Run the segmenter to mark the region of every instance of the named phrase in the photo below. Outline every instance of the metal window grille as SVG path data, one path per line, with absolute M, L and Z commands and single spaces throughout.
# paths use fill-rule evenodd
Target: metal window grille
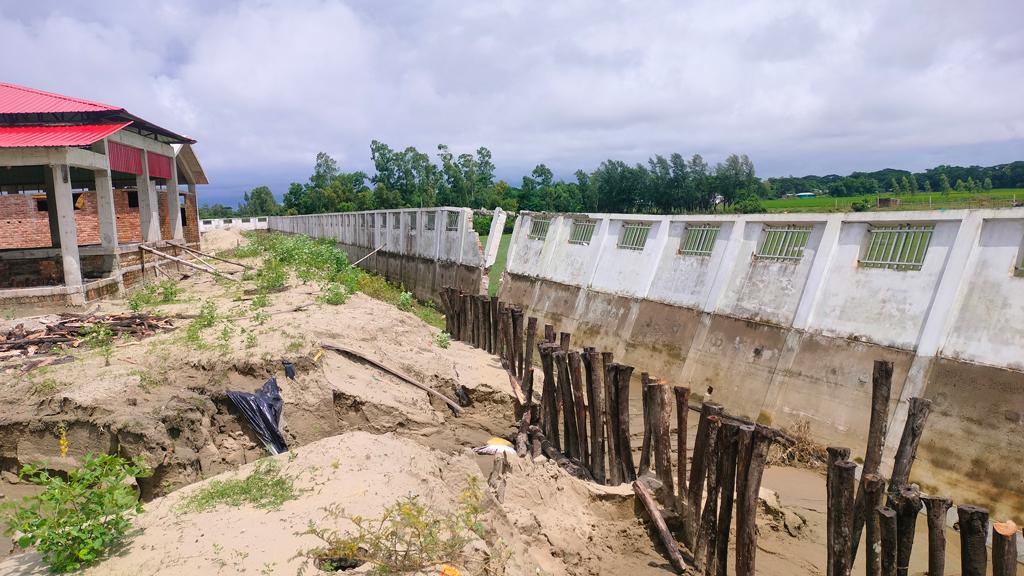
M 386 228 L 386 217 L 387 217 L 386 213 L 377 213 L 377 227 L 383 230 Z
M 412 230 L 416 230 L 417 226 L 417 212 L 409 212 L 409 228 Z
M 596 222 L 589 220 L 574 220 L 572 226 L 569 241 L 570 244 L 588 245 L 592 239 L 596 226 Z
M 765 236 L 756 254 L 758 258 L 786 260 L 801 260 L 810 235 L 811 227 L 801 226 L 768 226 L 766 230 Z
M 651 227 L 650 223 L 625 223 L 622 227 L 622 231 L 617 244 L 618 248 L 634 250 L 643 250 L 647 241 Z
M 459 231 L 460 212 L 451 211 L 447 213 L 446 231 Z
M 862 266 L 898 270 L 920 270 L 926 255 L 934 228 L 932 225 L 898 225 L 871 227 L 868 248 L 860 262 Z
M 429 212 L 426 214 L 425 229 L 431 231 L 435 230 L 436 224 L 436 212 Z
M 706 256 L 711 254 L 720 229 L 720 225 L 700 224 L 702 225 L 687 225 L 684 236 L 681 240 L 679 253 L 686 255 Z
M 532 219 L 530 231 L 527 237 L 532 240 L 545 240 L 550 226 L 550 220 L 544 219 Z
M 400 227 L 400 213 L 391 213 L 392 224 L 392 228 L 395 229 L 399 229 Z

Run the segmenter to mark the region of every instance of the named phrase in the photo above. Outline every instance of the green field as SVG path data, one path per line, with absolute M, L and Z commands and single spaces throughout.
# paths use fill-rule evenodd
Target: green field
M 937 192 L 916 194 L 912 196 L 904 194 L 897 196 L 901 204 L 897 207 L 884 209 L 912 210 L 1011 207 L 1015 202 L 1024 202 L 1024 188 L 1006 188 L 973 193 L 961 192 L 951 192 L 946 195 Z M 876 210 L 876 195 L 855 197 L 837 197 L 821 196 L 803 199 L 791 198 L 762 201 L 762 205 L 770 212 L 843 212 L 852 210 L 851 206 L 854 202 L 865 201 L 871 206 L 871 210 Z M 882 193 L 881 198 L 890 197 Z
M 499 288 L 502 275 L 506 267 L 508 250 L 512 236 L 512 234 L 504 234 L 501 239 L 497 256 L 494 264 L 489 271 L 489 281 L 488 288 L 489 296 L 493 297 L 496 295 Z

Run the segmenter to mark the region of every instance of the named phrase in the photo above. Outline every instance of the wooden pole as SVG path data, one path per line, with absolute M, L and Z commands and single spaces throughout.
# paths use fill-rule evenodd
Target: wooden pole
M 516 349 L 517 343 L 521 345 L 521 342 L 517 342 L 515 335 L 515 316 L 516 308 L 510 306 L 507 310 L 504 326 L 505 335 L 507 346 L 505 357 L 505 365 L 508 370 L 515 373 L 517 368 L 517 354 Z
M 740 526 L 745 524 L 747 512 L 745 508 L 746 502 L 744 496 L 747 491 L 746 487 L 753 440 L 756 429 L 754 425 L 744 425 L 739 426 L 736 432 L 736 470 L 735 474 L 736 498 L 736 533 L 739 534 Z M 684 520 L 683 525 L 685 537 L 685 530 L 688 524 Z M 739 565 L 737 557 L 737 570 Z
M 909 572 L 909 566 L 916 530 L 917 518 L 922 506 L 917 489 L 910 486 L 903 486 L 899 492 L 891 496 L 897 515 L 897 576 L 907 576 Z
M 531 457 L 533 458 L 537 458 L 543 454 L 542 446 L 545 441 L 545 437 L 539 426 L 529 426 L 530 445 Z
M 654 499 L 642 483 L 634 481 L 632 485 L 634 491 L 646 510 L 654 525 L 674 569 L 680 574 L 686 574 L 687 567 L 679 551 L 678 545 L 667 526 L 659 511 Z
M 533 366 L 533 358 L 536 341 L 538 319 L 535 317 L 529 317 L 527 321 L 525 352 L 525 365 L 528 369 Z
M 826 482 L 826 509 L 830 510 L 834 508 L 832 500 L 832 491 L 829 487 L 833 482 L 832 478 L 835 464 L 841 461 L 848 460 L 851 452 L 849 448 L 843 447 L 831 446 L 826 448 L 827 455 Z M 832 513 L 826 514 L 826 548 L 830 554 L 833 549 L 834 544 L 834 522 Z M 827 576 L 833 576 L 833 563 L 831 560 L 826 563 Z
M 554 343 L 556 334 L 554 326 L 550 324 L 545 324 L 544 329 L 544 340 L 551 343 Z
M 512 358 L 512 365 L 515 373 L 521 377 L 525 372 L 524 333 L 524 320 L 522 308 L 515 308 L 512 313 L 513 333 L 513 344 L 515 348 L 515 352 Z
M 556 399 L 558 392 L 556 380 L 554 374 L 554 366 L 553 351 L 556 345 L 546 342 L 539 345 L 544 381 L 542 392 L 542 429 L 546 437 L 556 448 L 560 447 L 558 406 Z
M 575 410 L 575 420 L 577 431 L 577 456 L 582 464 L 589 467 L 590 463 L 590 448 L 588 440 L 588 414 L 586 402 L 584 395 L 584 386 L 580 353 L 576 351 L 571 351 L 567 353 L 569 377 Z
M 497 297 L 491 299 L 489 305 L 490 309 L 489 313 L 491 321 L 490 329 L 491 331 L 490 337 L 492 342 L 492 346 L 491 353 L 497 356 L 501 356 L 501 345 L 498 328 L 499 324 L 499 316 L 500 302 Z
M 560 348 L 554 351 L 553 355 L 557 372 L 557 385 L 562 397 L 563 451 L 567 457 L 579 459 L 579 440 L 577 436 L 578 430 L 576 419 L 576 413 L 573 392 L 570 379 L 566 352 Z
M 140 245 L 139 249 L 149 252 L 192 269 L 205 272 L 224 279 L 234 282 L 240 282 L 240 280 L 229 277 L 216 271 L 201 267 L 179 258 L 142 245 Z
M 647 472 L 651 469 L 652 433 L 652 420 L 650 408 L 651 401 L 650 378 L 648 372 L 641 372 L 641 378 L 642 419 L 643 425 L 643 436 L 639 466 L 639 474 L 641 475 Z
M 694 552 L 694 562 L 703 574 L 708 574 L 716 565 L 715 560 L 717 532 L 716 527 L 718 498 L 719 494 L 718 467 L 720 418 L 716 416 L 708 417 L 707 440 L 704 446 L 704 458 L 706 465 L 707 496 L 701 513 Z
M 616 379 L 617 369 L 613 361 L 613 354 L 609 352 L 602 352 L 602 363 L 605 368 L 604 380 L 605 388 L 605 418 L 607 434 L 608 466 L 608 485 L 620 485 L 623 481 L 622 468 L 619 457 L 619 422 Z
M 832 576 L 850 576 L 852 567 L 851 558 L 851 533 L 853 518 L 853 509 L 855 504 L 856 470 L 857 465 L 847 460 L 843 460 L 835 463 L 832 468 L 831 483 L 828 487 L 830 504 L 828 515 L 832 518 L 833 534 L 833 542 L 828 551 L 828 562 L 832 567 Z
M 692 541 L 687 541 L 685 529 L 687 516 L 686 511 L 687 507 L 686 494 L 687 460 L 687 449 L 689 401 L 690 389 L 685 387 L 673 387 L 676 409 L 677 441 L 677 488 L 678 492 L 677 503 L 677 511 L 683 520 L 684 532 L 684 544 L 692 548 Z
M 717 569 L 712 573 L 718 576 L 727 576 L 728 558 L 728 548 L 733 510 L 739 430 L 740 424 L 735 421 L 729 420 L 722 422 L 720 436 L 721 440 L 719 481 L 721 486 L 721 502 L 717 525 L 718 532 L 716 557 Z
M 1012 520 L 1000 523 L 992 523 L 992 546 L 993 576 L 1017 576 L 1017 544 L 1016 539 L 1018 527 Z
M 493 353 L 493 345 L 491 325 L 492 321 L 490 314 L 490 298 L 486 296 L 480 296 L 480 306 L 483 327 L 482 334 L 483 348 L 489 353 Z
M 756 519 L 758 495 L 769 449 L 772 441 L 771 431 L 757 425 L 750 443 L 750 456 L 744 463 L 745 477 L 737 505 L 736 554 L 736 576 L 755 576 L 757 540 Z
M 941 575 L 945 573 L 946 530 L 946 520 L 951 503 L 949 498 L 933 496 L 921 497 L 927 512 L 928 540 L 928 574 Z
M 885 489 L 885 479 L 877 474 L 863 474 L 860 485 L 863 489 L 863 496 L 857 504 L 864 507 L 862 515 L 865 520 L 866 548 L 866 576 L 881 576 L 881 534 L 876 509 L 883 504 Z
M 601 356 L 597 351 L 590 347 L 585 353 L 587 384 L 590 404 L 591 430 L 591 469 L 596 481 L 601 484 L 605 484 L 607 480 L 605 464 L 606 450 L 606 409 L 604 377 L 605 370 Z
M 652 403 L 649 407 L 652 426 L 652 442 L 654 446 L 654 458 L 657 475 L 662 484 L 665 494 L 664 504 L 668 508 L 675 508 L 675 493 L 672 463 L 671 432 L 672 404 L 670 386 L 656 378 L 650 378 L 649 385 L 652 391 L 651 397 Z
M 140 267 L 141 281 L 144 285 L 146 281 L 145 274 L 145 267 L 146 269 L 145 260 L 145 252 L 141 243 L 138 250 L 139 254 Z
M 851 537 L 852 544 L 851 563 L 856 558 L 867 511 L 871 511 L 881 503 L 868 506 L 864 504 L 865 492 L 864 477 L 869 474 L 875 474 L 879 472 L 888 424 L 888 410 L 890 399 L 893 370 L 893 362 L 877 360 L 874 363 L 872 378 L 872 399 L 868 438 L 861 478 L 858 488 Z
M 631 482 L 636 479 L 636 468 L 634 462 L 631 443 L 629 408 L 630 397 L 629 390 L 633 366 L 617 365 L 616 381 L 619 422 L 619 438 L 620 444 L 619 455 L 623 470 L 624 481 Z
M 882 576 L 896 576 L 897 572 L 897 545 L 898 535 L 896 514 L 895 510 L 884 506 L 881 506 L 876 509 L 881 537 L 881 562 Z
M 241 267 L 247 270 L 251 270 L 252 267 L 242 263 L 226 259 L 210 253 L 206 253 L 190 248 L 183 244 L 173 244 L 173 245 L 190 253 L 192 253 L 237 266 Z
M 723 406 L 709 402 L 702 405 L 701 414 L 696 432 L 693 455 L 687 489 L 687 501 L 690 514 L 687 519 L 690 525 L 689 532 L 694 538 L 694 546 L 698 530 L 699 518 L 706 474 L 705 461 L 706 447 L 708 440 L 708 419 L 712 416 L 720 416 L 723 412 Z
M 476 320 L 475 324 L 476 328 L 476 344 L 478 348 L 486 350 L 487 344 L 485 329 L 486 325 L 484 320 L 485 304 L 483 300 L 486 297 L 477 295 L 474 299 L 474 312 Z M 522 378 L 522 374 L 517 374 L 517 377 Z
M 957 507 L 961 545 L 961 576 L 986 576 L 987 562 L 987 551 L 986 544 L 987 526 L 989 515 L 987 509 L 971 505 L 961 505 Z
M 560 340 L 560 346 L 563 351 L 568 351 L 570 346 L 571 334 L 567 332 L 562 332 L 559 334 Z
M 927 398 L 909 398 L 909 404 L 907 420 L 895 457 L 895 461 L 892 475 L 890 479 L 890 492 L 896 492 L 909 481 L 910 472 L 930 409 L 931 402 Z
M 471 345 L 473 336 L 472 331 L 472 314 L 469 302 L 470 295 L 460 293 L 460 305 L 461 315 L 460 313 L 461 325 L 460 332 L 462 341 Z

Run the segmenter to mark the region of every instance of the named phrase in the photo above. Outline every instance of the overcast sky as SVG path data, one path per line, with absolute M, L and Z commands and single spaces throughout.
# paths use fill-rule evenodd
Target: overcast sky
M 372 138 L 433 153 L 441 142 L 460 152 L 490 147 L 500 175 L 514 184 L 537 163 L 546 162 L 562 178 L 609 158 L 637 161 L 656 153 L 701 153 L 713 163 L 731 152 L 750 154 L 761 176 L 837 173 L 893 167 L 919 170 L 939 163 L 992 164 L 1024 158 L 1024 7 L 1022 0 L 822 1 L 683 1 L 349 0 L 214 1 L 210 0 L 0 0 L 0 78 L 7 81 L 118 105 L 146 119 L 198 139 L 197 152 L 211 181 L 200 200 L 233 202 L 248 188 L 267 183 L 279 197 L 290 181 L 305 181 L 317 151 L 330 152 L 346 170 L 372 170 L 368 148 Z

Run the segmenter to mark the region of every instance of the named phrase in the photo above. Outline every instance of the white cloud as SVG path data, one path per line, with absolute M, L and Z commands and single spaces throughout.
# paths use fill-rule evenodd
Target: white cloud
M 964 3 L 955 0 L 845 3 L 782 0 L 770 2 L 669 1 L 471 2 L 450 0 L 416 3 L 317 0 L 240 2 L 97 0 L 67 3 L 13 3 L 0 9 L 0 35 L 18 56 L 0 61 L 0 76 L 5 80 L 121 105 L 143 117 L 200 139 L 199 152 L 215 184 L 232 186 L 275 185 L 305 177 L 316 151 L 330 151 L 349 169 L 369 169 L 370 139 L 432 151 L 441 141 L 458 150 L 489 146 L 502 173 L 513 178 L 544 161 L 565 175 L 609 157 L 638 160 L 656 152 L 702 153 L 713 159 L 730 151 L 747 152 L 765 174 L 872 169 L 883 165 L 917 168 L 936 162 L 999 162 L 1019 157 L 1024 149 L 1024 37 L 1016 29 L 1024 8 L 1017 0 Z

